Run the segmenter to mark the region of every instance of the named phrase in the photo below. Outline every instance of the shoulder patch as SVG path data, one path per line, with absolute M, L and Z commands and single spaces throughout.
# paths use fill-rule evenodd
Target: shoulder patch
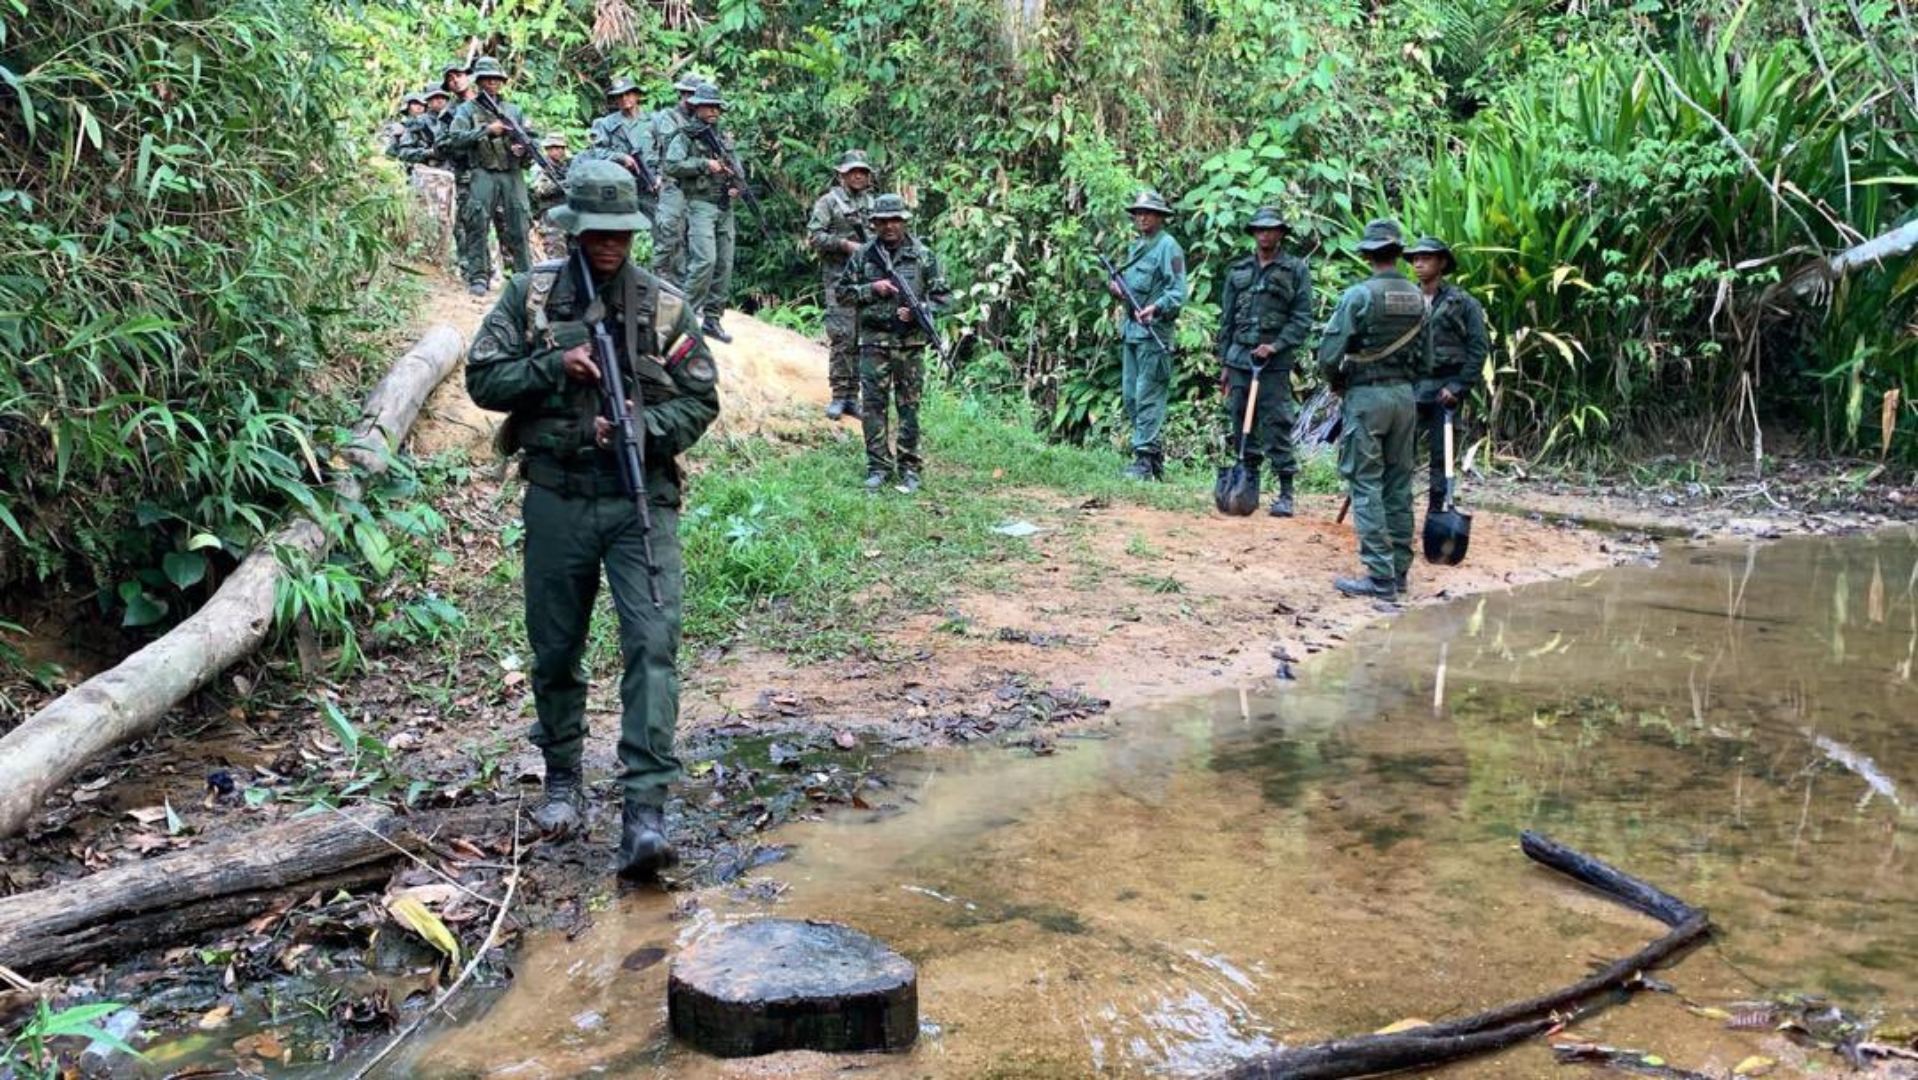
M 687 376 L 692 379 L 703 384 L 712 384 L 716 382 L 718 374 L 717 365 L 710 355 L 701 353 L 686 363 L 685 370 Z
M 526 324 L 536 334 L 544 334 L 548 327 L 548 321 L 545 310 L 553 288 L 559 279 L 564 262 L 556 260 L 537 265 L 528 277 L 528 289 L 525 302 Z

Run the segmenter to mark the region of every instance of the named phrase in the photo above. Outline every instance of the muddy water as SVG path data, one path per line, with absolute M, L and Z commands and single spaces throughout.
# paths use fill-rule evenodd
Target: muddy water
M 1443 1018 L 1575 980 L 1595 958 L 1624 955 L 1661 929 L 1524 862 L 1514 837 L 1528 827 L 1610 860 L 1712 911 L 1722 934 L 1668 975 L 1685 998 L 1715 1004 L 1791 990 L 1829 995 L 1863 1011 L 1918 1001 L 1918 879 L 1911 852 L 1918 827 L 1918 699 L 1910 679 L 1918 638 L 1918 533 L 1841 541 L 1793 541 L 1762 548 L 1674 549 L 1659 569 L 1623 569 L 1409 613 L 1305 668 L 1298 680 L 1134 717 L 1110 740 L 1063 740 L 1048 758 L 1009 750 L 926 755 L 899 772 L 894 804 L 787 831 L 796 857 L 769 870 L 791 886 L 776 904 L 706 896 L 697 914 L 676 919 L 662 896 L 618 897 L 577 940 L 535 939 L 517 960 L 514 989 L 418 1047 L 401 1070 L 419 1076 L 830 1076 L 851 1064 L 873 1077 L 1195 1076 L 1268 1048 L 1420 1018 Z M 643 962 L 729 920 L 765 912 L 843 920 L 886 939 L 920 964 L 924 1038 L 908 1056 L 837 1060 L 802 1055 L 726 1065 L 675 1047 L 664 1034 L 664 965 Z M 1648 995 L 1582 1026 L 1580 1035 L 1657 1051 L 1678 1065 L 1725 1068 L 1758 1048 L 1757 1038 L 1690 1015 L 1673 995 Z M 1452 1069 L 1450 1076 L 1531 1077 L 1554 1071 L 1546 1050 L 1535 1045 Z

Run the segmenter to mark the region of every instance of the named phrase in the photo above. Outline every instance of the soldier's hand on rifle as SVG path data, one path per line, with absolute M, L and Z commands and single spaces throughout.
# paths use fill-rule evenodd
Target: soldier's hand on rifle
M 502 121 L 498 120 L 494 120 L 487 125 L 486 129 L 487 133 L 495 136 L 504 134 L 507 129 L 506 124 Z
M 510 152 L 516 157 L 526 157 L 526 152 L 525 147 L 517 143 L 510 145 Z
M 621 164 L 630 172 L 637 174 L 639 171 L 639 166 L 633 155 L 622 155 L 620 159 Z
M 708 159 L 708 164 L 707 169 L 709 173 L 716 175 L 722 174 L 728 171 L 725 163 L 717 159 Z
M 592 357 L 592 345 L 588 343 L 575 346 L 562 354 L 563 369 L 566 375 L 575 382 L 590 384 L 597 384 L 600 378 L 600 372 Z
M 909 307 L 905 306 L 901 306 L 896 309 L 895 315 L 898 321 L 903 324 L 913 324 L 915 321 L 915 316 L 913 310 Z
M 846 254 L 850 255 L 854 255 L 858 253 L 860 246 L 857 240 L 850 239 L 841 241 L 842 247 Z
M 1118 282 L 1108 279 L 1107 284 L 1108 291 L 1115 299 L 1124 300 L 1125 296 L 1124 291 Z
M 1155 304 L 1140 307 L 1135 320 L 1142 324 L 1148 324 L 1153 322 L 1156 318 L 1159 307 Z
M 739 187 L 729 187 L 727 190 L 727 197 L 733 199 L 737 199 L 741 193 Z
M 612 445 L 616 430 L 612 422 L 603 416 L 595 416 L 595 442 L 601 449 L 608 448 Z M 626 403 L 626 410 L 630 414 L 633 407 L 630 398 Z
M 879 296 L 889 298 L 898 295 L 898 289 L 890 280 L 882 279 L 872 283 L 872 291 Z

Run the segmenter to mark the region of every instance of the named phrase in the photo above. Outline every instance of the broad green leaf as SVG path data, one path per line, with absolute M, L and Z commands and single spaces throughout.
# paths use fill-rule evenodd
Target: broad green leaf
M 205 578 L 207 567 L 205 557 L 193 552 L 169 552 L 163 557 L 162 566 L 167 579 L 177 588 L 184 590 L 196 585 Z

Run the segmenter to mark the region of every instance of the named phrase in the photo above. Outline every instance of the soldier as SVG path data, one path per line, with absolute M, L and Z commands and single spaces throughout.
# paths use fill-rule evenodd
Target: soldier
M 1427 304 L 1427 323 L 1432 365 L 1430 376 L 1420 380 L 1417 390 L 1417 411 L 1419 426 L 1426 436 L 1429 460 L 1428 513 L 1442 512 L 1446 493 L 1443 435 L 1445 412 L 1459 410 L 1482 380 L 1485 362 L 1490 350 L 1483 308 L 1472 296 L 1444 279 L 1456 268 L 1456 259 L 1444 241 L 1427 235 L 1406 251 Z
M 673 138 L 693 115 L 690 100 L 703 83 L 689 72 L 680 76 L 674 83 L 679 103 L 657 110 L 650 118 L 651 137 L 646 164 L 660 180 L 661 186 L 653 216 L 653 271 L 677 285 L 684 285 L 686 272 L 686 200 L 677 183 L 664 169 L 664 155 Z
M 1297 469 L 1290 433 L 1297 413 L 1290 380 L 1296 352 L 1311 331 L 1312 291 L 1310 272 L 1304 259 L 1280 250 L 1291 229 L 1275 207 L 1260 207 L 1245 227 L 1254 240 L 1254 252 L 1230 265 L 1223 288 L 1218 349 L 1224 368 L 1229 431 L 1243 431 L 1244 410 L 1255 367 L 1261 368 L 1254 422 L 1254 451 L 1248 454 L 1249 467 L 1256 469 L 1261 456 L 1278 476 L 1282 487 L 1268 510 L 1273 517 L 1291 517 L 1294 512 L 1294 479 Z
M 646 879 L 674 860 L 663 819 L 668 786 L 682 775 L 673 746 L 679 700 L 676 659 L 681 629 L 683 570 L 678 524 L 683 478 L 676 461 L 718 417 L 717 369 L 680 294 L 628 260 L 634 235 L 647 226 L 633 176 L 607 161 L 581 161 L 569 178 L 565 204 L 551 212 L 589 267 L 629 388 L 641 388 L 646 489 L 652 520 L 650 569 L 635 501 L 622 494 L 611 426 L 600 413 L 599 375 L 577 287 L 577 263 L 548 263 L 510 281 L 478 331 L 468 363 L 466 385 L 475 403 L 511 415 L 502 431 L 508 450 L 523 450 L 525 611 L 537 718 L 529 737 L 544 755 L 544 796 L 531 818 L 548 837 L 565 837 L 580 829 L 585 808 L 582 767 L 588 685 L 581 669 L 603 564 L 617 614 L 622 659 L 620 765 L 623 828 L 615 870 L 624 879 Z M 656 602 L 650 592 L 649 569 L 658 588 Z
M 405 96 L 400 112 L 401 120 L 390 127 L 388 141 L 385 148 L 386 156 L 406 162 L 403 153 L 413 141 L 414 133 L 420 126 L 427 109 L 426 101 L 417 93 L 410 93 Z
M 702 313 L 701 334 L 725 343 L 732 340 L 719 324 L 731 286 L 735 244 L 734 201 L 745 178 L 734 174 L 724 155 L 710 145 L 709 139 L 716 140 L 727 153 L 732 149 L 732 139 L 717 127 L 725 105 L 716 87 L 703 83 L 689 100 L 694 114 L 673 136 L 664 155 L 664 173 L 675 181 L 685 200 L 685 231 L 688 262 L 685 289 L 689 304 Z
M 531 199 L 535 228 L 542 253 L 548 259 L 565 257 L 566 252 L 566 233 L 548 216 L 551 210 L 565 202 L 565 188 L 543 167 L 532 176 Z M 542 150 L 546 160 L 564 177 L 571 165 L 566 138 L 560 134 L 550 134 L 542 140 Z M 587 160 L 583 153 L 580 160 Z
M 869 239 L 868 215 L 872 205 L 873 172 L 862 151 L 850 150 L 841 155 L 836 167 L 838 181 L 815 202 L 808 223 L 808 243 L 820 262 L 826 309 L 825 326 L 830 350 L 829 381 L 831 399 L 826 409 L 827 418 L 835 420 L 846 414 L 860 419 L 855 313 L 835 299 L 836 285 L 848 259 Z
M 640 92 L 631 79 L 620 76 L 606 89 L 606 99 L 616 108 L 595 121 L 590 131 L 588 148 L 580 158 L 613 161 L 638 177 L 643 161 L 657 179 L 657 168 L 647 159 L 647 148 L 651 141 L 651 117 L 639 112 Z M 648 186 L 640 192 L 642 211 L 651 218 L 656 211 L 658 186 Z
M 907 233 L 909 214 L 902 196 L 887 193 L 875 199 L 868 215 L 876 236 L 850 256 L 834 289 L 837 303 L 856 308 L 856 335 L 863 400 L 861 406 L 868 473 L 863 486 L 870 492 L 882 488 L 897 465 L 901 489 L 907 493 L 918 491 L 923 460 L 919 453 L 919 410 L 924 388 L 925 352 L 930 343 L 885 267 L 887 260 L 934 317 L 950 302 L 950 288 L 932 251 Z M 898 418 L 897 453 L 895 460 L 888 432 L 889 410 L 896 403 Z
M 1343 398 L 1343 430 L 1339 450 L 1339 472 L 1348 482 L 1363 571 L 1360 576 L 1334 580 L 1340 593 L 1394 601 L 1405 590 L 1412 557 L 1413 517 L 1411 491 L 1416 415 L 1414 385 L 1430 368 L 1422 333 L 1426 312 L 1423 294 L 1396 269 L 1404 245 L 1397 222 L 1377 219 L 1366 226 L 1357 250 L 1372 265 L 1372 277 L 1346 290 L 1326 326 L 1316 354 L 1320 373 Z
M 1140 191 L 1128 211 L 1138 234 L 1118 271 L 1140 306 L 1137 318 L 1127 311 L 1122 330 L 1122 406 L 1132 429 L 1133 462 L 1123 470 L 1126 478 L 1163 480 L 1162 430 L 1166 416 L 1173 358 L 1155 341 L 1151 326 L 1170 344 L 1174 322 L 1187 296 L 1185 256 L 1181 247 L 1163 228 L 1172 211 L 1157 191 Z M 1107 283 L 1113 296 L 1123 299 L 1123 293 L 1116 283 Z
M 509 136 L 507 124 L 483 107 L 478 98 L 460 104 L 448 142 L 451 149 L 468 153 L 472 167 L 471 194 L 458 223 L 472 261 L 462 266 L 470 293 L 481 297 L 490 290 L 492 268 L 486 235 L 497 213 L 498 235 L 503 260 L 509 260 L 515 273 L 525 274 L 532 266 L 528 237 L 530 211 L 524 170 L 531 165 L 524 149 Z M 481 57 L 471 71 L 480 91 L 503 113 L 525 128 L 524 118 L 517 106 L 501 98 L 507 75 L 492 57 Z
M 455 193 L 453 227 L 456 268 L 466 280 L 471 281 L 470 267 L 475 267 L 484 256 L 484 234 L 479 235 L 481 253 L 477 257 L 472 250 L 474 236 L 461 226 L 469 211 L 472 175 L 470 154 L 451 145 L 450 139 L 459 108 L 471 95 L 469 67 L 464 61 L 443 66 L 441 88 L 450 98 L 448 105 L 439 114 L 435 142 L 437 163 L 453 172 Z

